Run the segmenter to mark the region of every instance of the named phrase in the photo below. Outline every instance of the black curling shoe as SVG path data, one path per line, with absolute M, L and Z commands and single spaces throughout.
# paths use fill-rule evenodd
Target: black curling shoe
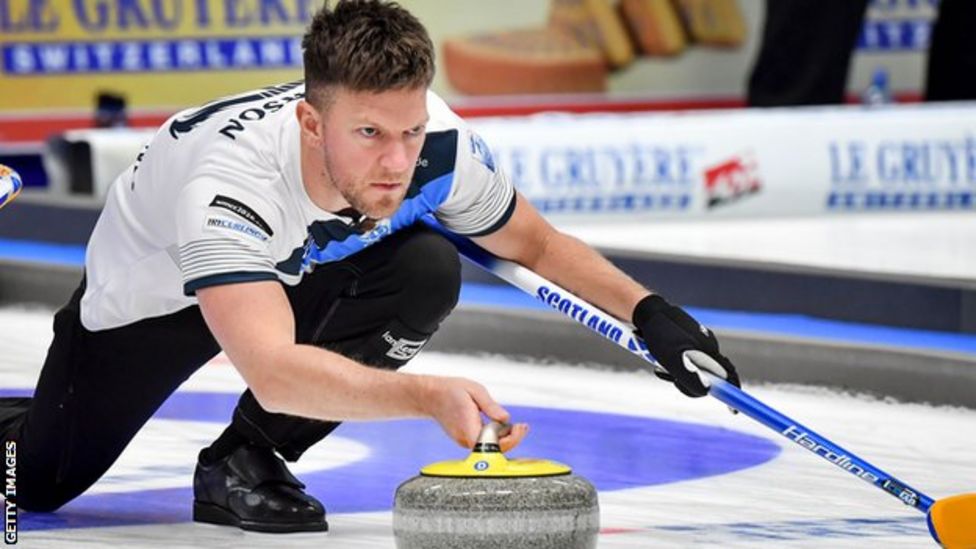
M 205 465 L 202 452 L 194 474 L 194 491 L 193 520 L 199 522 L 236 526 L 244 530 L 276 533 L 322 531 L 328 530 L 324 507 L 320 502 L 303 491 L 305 486 L 289 472 L 284 463 L 271 449 L 248 444 L 236 449 L 231 455 Z

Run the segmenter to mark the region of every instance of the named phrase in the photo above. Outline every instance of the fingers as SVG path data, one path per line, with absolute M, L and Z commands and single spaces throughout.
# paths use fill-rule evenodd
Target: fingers
M 720 354 L 713 356 L 701 351 L 692 350 L 684 353 L 683 357 L 686 367 L 691 371 L 695 368 L 709 372 L 724 379 L 737 387 L 741 387 L 741 383 L 735 367 L 728 358 Z M 688 360 L 692 361 L 692 367 L 689 367 Z
M 685 369 L 673 372 L 679 389 L 688 396 L 699 397 L 706 395 L 710 385 L 708 377 L 703 371 L 711 371 L 702 364 L 706 359 L 711 360 L 706 354 L 700 351 L 690 350 L 681 354 L 681 366 Z
M 493 399 L 484 387 L 479 384 L 472 382 L 472 386 L 469 393 L 477 406 L 489 419 L 503 423 L 509 423 L 511 419 L 510 413 Z M 505 435 L 499 438 L 499 445 L 502 452 L 504 453 L 517 447 L 527 435 L 529 431 L 529 426 L 525 423 L 518 423 L 511 426 L 510 431 Z
M 473 383 L 463 379 L 437 376 L 424 376 L 429 390 L 423 395 L 424 405 L 429 416 L 440 424 L 445 433 L 456 443 L 462 447 L 470 450 L 476 442 L 482 425 L 482 420 L 478 404 L 471 395 Z
M 702 371 L 706 371 L 724 379 L 728 378 L 728 373 L 720 363 L 703 351 L 695 350 L 688 350 L 683 353 L 682 357 L 685 368 L 691 372 L 699 373 Z M 703 375 L 702 378 L 706 386 L 708 378 Z
M 474 447 L 483 426 L 481 412 L 493 420 L 503 423 L 508 423 L 510 419 L 510 413 L 496 402 L 482 385 L 469 380 L 457 380 L 464 396 L 458 404 L 460 408 L 458 412 L 459 420 L 456 433 L 453 437 L 456 442 L 463 447 L 470 449 Z
M 476 444 L 482 428 L 482 420 L 476 403 L 469 398 L 467 403 L 464 404 L 459 412 L 461 416 L 460 426 L 460 430 L 455 438 L 456 442 L 463 447 L 470 450 Z
M 492 420 L 502 423 L 510 423 L 511 414 L 495 400 L 482 385 L 469 380 L 458 378 L 440 378 L 441 390 L 436 392 L 440 405 L 433 407 L 437 411 L 431 415 L 439 422 L 446 433 L 459 445 L 470 450 L 475 446 L 483 426 L 482 413 Z M 521 423 L 512 426 L 511 430 L 499 439 L 499 445 L 503 452 L 513 449 L 524 439 L 528 432 L 528 424 Z
M 492 398 L 485 388 L 479 384 L 472 382 L 472 388 L 468 391 L 480 410 L 491 419 L 503 423 L 510 423 L 510 413 L 506 410 Z
M 460 425 L 447 432 L 459 447 L 471 450 L 477 442 L 481 427 L 480 416 L 475 416 L 471 417 L 465 417 L 460 420 Z
M 719 363 L 721 364 L 728 374 L 726 380 L 731 383 L 737 387 L 741 388 L 741 382 L 737 372 L 735 368 L 731 362 L 727 357 L 720 355 L 719 359 Z
M 740 380 L 734 367 L 728 359 L 720 354 L 716 359 L 700 351 L 685 351 L 682 357 L 685 368 L 697 374 L 704 386 L 705 392 L 700 395 L 690 393 L 695 391 L 694 387 L 686 391 L 684 387 L 678 386 L 682 391 L 690 396 L 702 396 L 710 390 L 711 382 L 703 372 L 707 371 L 723 378 L 737 387 L 741 387 Z M 729 407 L 730 412 L 734 415 L 739 413 L 736 409 Z
M 525 423 L 518 423 L 513 425 L 509 434 L 501 438 L 499 441 L 500 448 L 502 453 L 506 453 L 518 446 L 527 435 L 529 431 L 529 425 Z

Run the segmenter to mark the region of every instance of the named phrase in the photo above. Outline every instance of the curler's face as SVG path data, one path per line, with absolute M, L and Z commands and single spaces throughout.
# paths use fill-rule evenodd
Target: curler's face
M 399 208 L 405 197 L 424 142 L 428 117 L 425 88 L 414 88 L 381 92 L 352 92 L 339 87 L 321 114 L 321 141 L 320 146 L 324 167 L 324 184 L 328 192 L 338 194 L 350 206 L 369 218 L 378 219 L 389 217 Z

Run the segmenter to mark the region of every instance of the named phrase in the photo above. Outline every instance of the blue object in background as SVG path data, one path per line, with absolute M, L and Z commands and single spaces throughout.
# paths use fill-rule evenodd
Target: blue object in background
M 21 153 L 0 153 L 0 163 L 10 167 L 20 174 L 25 188 L 47 188 L 49 181 L 43 166 L 41 153 L 33 153 L 23 152 Z
M 863 105 L 882 105 L 892 103 L 892 97 L 887 69 L 883 67 L 877 67 L 873 73 L 871 82 L 862 94 L 861 98 Z

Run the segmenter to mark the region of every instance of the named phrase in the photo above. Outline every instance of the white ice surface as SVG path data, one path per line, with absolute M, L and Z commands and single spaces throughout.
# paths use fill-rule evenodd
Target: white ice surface
M 600 493 L 602 528 L 621 530 L 600 535 L 601 548 L 674 547 L 933 547 L 919 513 L 795 446 L 787 445 L 776 459 L 756 467 L 721 476 L 649 487 Z M 976 490 L 976 436 L 976 410 L 887 402 L 803 387 L 749 386 L 750 392 L 935 498 Z M 667 385 L 643 373 L 616 373 L 557 365 L 533 365 L 497 357 L 477 357 L 422 353 L 409 368 L 413 371 L 467 376 L 484 383 L 502 403 L 608 412 L 694 422 L 747 432 L 782 443 L 776 434 L 742 416 L 733 416 L 716 401 L 686 399 Z M 393 548 L 390 512 L 329 515 L 331 533 L 279 536 L 245 533 L 233 529 L 192 523 L 22 532 L 20 542 L 23 547 L 234 547 L 270 544 L 285 547 Z M 0 388 L 33 387 L 50 337 L 50 311 L 0 310 Z M 156 456 L 158 449 L 184 436 L 193 445 L 215 433 L 213 424 L 200 431 L 178 422 L 152 420 L 95 490 L 111 490 L 125 482 L 125 474 Z M 226 360 L 215 360 L 180 389 L 237 392 L 244 385 Z M 367 450 L 350 441 L 334 445 L 322 459 L 342 461 Z M 170 464 L 192 471 L 195 454 L 170 457 Z M 743 534 L 742 523 L 766 535 L 781 535 L 782 539 L 763 539 Z M 844 520 L 852 518 L 881 521 L 854 526 Z M 599 452 L 600 448 L 580 448 L 580 452 Z

